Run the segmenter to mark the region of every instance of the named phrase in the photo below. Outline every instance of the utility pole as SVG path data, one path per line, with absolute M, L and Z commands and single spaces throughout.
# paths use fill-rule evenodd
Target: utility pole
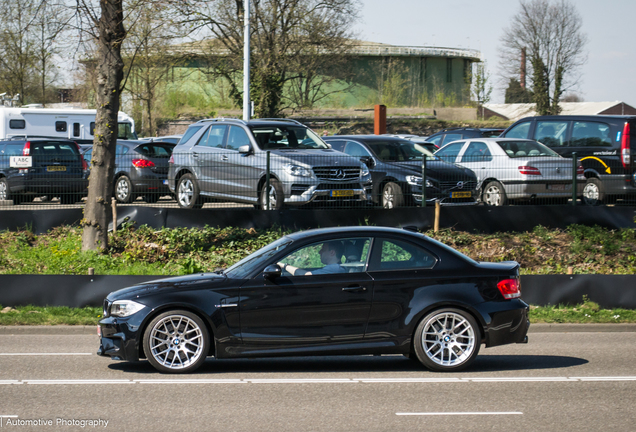
M 243 92 L 243 120 L 248 121 L 251 117 L 250 88 L 250 14 L 250 0 L 244 0 L 244 69 Z

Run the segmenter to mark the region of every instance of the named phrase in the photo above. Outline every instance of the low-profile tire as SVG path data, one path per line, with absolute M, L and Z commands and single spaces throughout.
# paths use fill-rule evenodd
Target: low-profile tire
M 143 346 L 146 357 L 153 367 L 162 373 L 189 373 L 200 367 L 205 361 L 210 348 L 210 342 L 209 333 L 202 319 L 192 312 L 181 310 L 174 310 L 160 314 L 152 320 L 146 329 L 143 336 Z
M 282 209 L 284 202 L 284 194 L 282 185 L 278 179 L 274 178 L 270 179 L 269 196 L 269 210 L 278 210 Z M 267 210 L 267 185 L 268 184 L 264 183 L 261 189 L 259 196 L 259 205 L 262 210 Z
M 121 176 L 116 179 L 115 183 L 114 192 L 116 200 L 121 203 L 131 203 L 135 198 L 131 181 L 127 176 Z
M 418 359 L 424 366 L 433 371 L 446 372 L 462 370 L 471 364 L 478 354 L 481 343 L 481 334 L 479 325 L 473 316 L 462 310 L 451 308 L 444 308 L 432 312 L 422 319 L 415 330 L 413 346 Z
M 587 205 L 594 206 L 602 204 L 606 198 L 603 184 L 598 178 L 592 177 L 588 178 L 583 190 L 582 194 L 582 198 L 583 202 Z
M 203 207 L 203 203 L 200 194 L 200 190 L 197 182 L 193 175 L 188 173 L 182 176 L 177 183 L 176 194 L 176 199 L 180 208 L 189 209 L 199 209 Z
M 482 200 L 486 205 L 491 206 L 502 206 L 507 204 L 507 197 L 504 189 L 501 183 L 497 181 L 491 181 L 484 187 L 482 195 Z
M 380 199 L 380 203 L 382 208 L 389 209 L 400 207 L 404 205 L 404 196 L 401 187 L 396 183 L 392 182 L 388 182 L 383 187 Z

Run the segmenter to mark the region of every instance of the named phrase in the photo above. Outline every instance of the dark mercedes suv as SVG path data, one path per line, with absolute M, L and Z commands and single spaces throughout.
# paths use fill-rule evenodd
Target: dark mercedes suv
M 574 115 L 563 115 L 561 116 L 544 116 L 524 118 L 516 122 L 503 132 L 501 136 L 508 138 L 527 138 L 534 139 L 546 145 L 564 157 L 571 158 L 574 152 L 583 166 L 586 180 L 582 196 L 584 202 L 589 205 L 597 205 L 621 197 L 636 198 L 636 164 L 633 159 L 632 141 L 636 141 L 636 116 Z
M 78 145 L 73 141 L 61 139 L 40 139 L 0 141 L 0 200 L 12 200 L 14 204 L 19 204 L 40 196 L 59 197 L 61 204 L 72 204 L 82 199 L 87 193 L 88 177 L 87 165 L 81 153 Z

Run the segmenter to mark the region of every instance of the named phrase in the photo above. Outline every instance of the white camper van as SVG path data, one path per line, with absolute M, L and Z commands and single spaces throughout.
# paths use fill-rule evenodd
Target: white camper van
M 88 144 L 92 143 L 94 136 L 96 109 L 52 108 L 0 107 L 0 139 L 45 137 L 64 138 L 73 140 L 81 144 Z M 137 139 L 133 118 L 122 112 L 118 112 L 118 139 Z

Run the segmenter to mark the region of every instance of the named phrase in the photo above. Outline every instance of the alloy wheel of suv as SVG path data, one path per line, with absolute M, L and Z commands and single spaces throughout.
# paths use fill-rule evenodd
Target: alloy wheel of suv
M 393 182 L 389 182 L 384 186 L 381 197 L 381 203 L 382 207 L 386 209 L 390 209 L 402 206 L 404 202 L 404 197 L 401 189 L 399 185 Z
M 265 183 L 262 187 L 261 192 L 259 196 L 260 202 L 260 208 L 266 211 L 267 207 L 267 197 L 269 192 L 269 210 L 280 210 L 283 206 L 284 200 L 284 196 L 283 189 L 281 183 L 275 178 L 270 180 L 270 184 L 269 191 L 267 191 L 267 186 Z
M 177 185 L 176 196 L 178 204 L 181 208 L 189 209 L 200 208 L 204 205 L 200 196 L 200 191 L 197 182 L 191 174 L 184 174 L 179 180 Z

